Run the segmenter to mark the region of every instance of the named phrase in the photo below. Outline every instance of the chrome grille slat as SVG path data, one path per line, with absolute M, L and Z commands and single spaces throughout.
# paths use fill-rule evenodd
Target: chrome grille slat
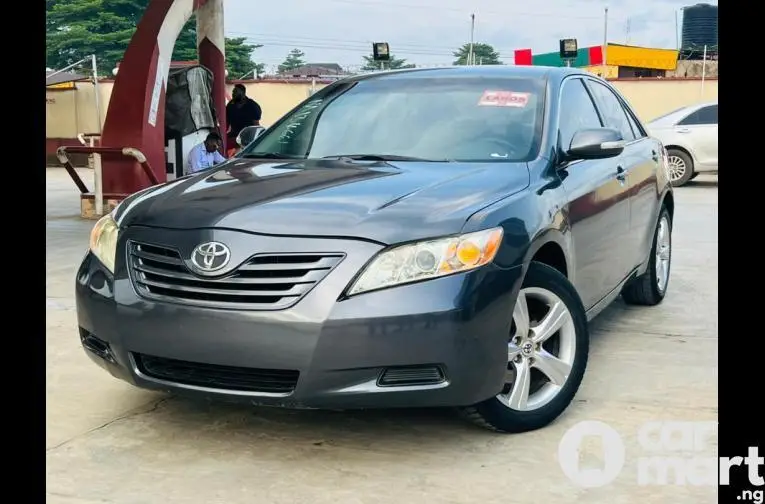
M 225 276 L 214 278 L 199 276 L 189 269 L 178 251 L 168 247 L 150 244 L 136 243 L 131 241 L 128 245 L 129 256 L 128 267 L 132 283 L 137 293 L 144 298 L 211 308 L 261 310 L 277 310 L 284 309 L 296 303 L 330 272 L 345 256 L 340 253 L 312 253 L 256 254 Z
M 256 264 L 246 263 L 239 268 L 240 271 L 273 271 L 296 270 L 305 270 L 328 269 L 334 266 L 340 258 L 331 257 L 327 257 L 315 262 L 287 263 L 254 263 Z
M 238 296 L 268 297 L 279 296 L 298 296 L 307 291 L 310 286 L 306 284 L 295 284 L 289 288 L 284 290 L 265 290 L 243 289 L 232 289 L 222 288 L 200 287 L 163 282 L 152 280 L 143 277 L 138 280 L 138 283 L 151 287 L 157 287 L 165 289 L 173 289 L 185 292 L 204 294 L 218 294 Z M 220 283 L 206 282 L 215 285 L 223 286 L 224 284 Z
M 312 284 L 323 278 L 325 272 L 321 270 L 310 271 L 301 276 L 281 277 L 248 277 L 237 274 L 225 278 L 225 283 L 238 284 L 249 284 L 253 283 L 262 284 L 288 284 L 305 283 Z M 200 277 L 187 273 L 176 272 L 155 267 L 145 264 L 145 261 L 139 260 L 134 262 L 133 266 L 134 270 L 154 275 L 169 277 L 192 281 L 199 281 Z
M 147 250 L 143 250 L 141 246 L 136 246 L 132 252 L 136 256 L 140 258 L 163 263 L 179 265 L 183 265 L 183 262 L 177 252 L 173 251 L 175 255 L 165 255 L 153 253 Z

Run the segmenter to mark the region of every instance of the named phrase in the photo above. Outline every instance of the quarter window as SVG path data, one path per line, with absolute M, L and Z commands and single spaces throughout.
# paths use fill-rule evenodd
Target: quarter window
M 561 147 L 566 150 L 570 147 L 574 134 L 581 129 L 589 129 L 603 127 L 594 104 L 590 95 L 581 79 L 570 79 L 565 82 L 561 94 L 561 104 L 559 124 L 559 131 Z
M 606 127 L 612 128 L 621 132 L 624 140 L 628 142 L 636 139 L 636 135 L 633 131 L 630 121 L 620 101 L 614 93 L 606 86 L 594 80 L 589 80 L 590 88 L 599 106 Z

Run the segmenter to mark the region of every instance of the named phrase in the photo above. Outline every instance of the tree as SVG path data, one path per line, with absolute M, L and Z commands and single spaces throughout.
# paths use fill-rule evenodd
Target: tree
M 365 63 L 360 70 L 367 71 L 371 71 L 384 69 L 389 70 L 411 68 L 415 68 L 415 64 L 408 64 L 406 59 L 398 59 L 393 55 L 391 53 L 389 61 L 380 62 L 374 60 L 373 53 L 368 56 L 363 56 L 363 58 Z
M 245 44 L 246 37 L 238 37 L 234 38 L 226 38 L 225 44 L 226 60 L 226 64 L 230 79 L 239 79 L 246 74 L 253 74 L 253 69 L 259 75 L 264 72 L 264 64 L 252 62 L 252 54 L 255 49 L 262 47 L 262 44 Z M 252 79 L 258 76 L 252 75 Z
M 95 53 L 101 73 L 109 73 L 121 59 L 150 0 L 46 0 L 46 66 L 55 69 L 62 68 Z M 253 51 L 262 45 L 244 44 L 244 38 L 226 38 L 227 67 L 231 78 L 236 78 L 256 68 L 262 73 L 263 66 L 250 61 Z M 196 20 L 193 16 L 180 32 L 174 48 L 173 60 L 180 61 L 197 60 Z
M 304 56 L 306 55 L 300 50 L 296 48 L 290 51 L 287 56 L 284 62 L 280 64 L 278 68 L 279 72 L 283 72 L 291 70 L 305 65 Z
M 474 64 L 479 65 L 501 65 L 500 55 L 490 44 L 477 43 L 473 43 Z M 468 43 L 462 46 L 452 54 L 457 58 L 454 62 L 455 65 L 464 65 L 468 64 L 468 59 L 470 52 L 470 44 Z

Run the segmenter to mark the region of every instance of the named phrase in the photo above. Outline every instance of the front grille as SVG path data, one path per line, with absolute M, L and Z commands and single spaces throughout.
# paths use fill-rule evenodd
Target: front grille
M 259 369 L 207 364 L 170 359 L 140 354 L 133 354 L 137 368 L 144 376 L 174 383 L 224 390 L 282 394 L 289 394 L 295 389 L 299 376 L 299 371 Z
M 129 262 L 130 276 L 138 294 L 146 298 L 216 308 L 267 310 L 285 309 L 295 304 L 332 270 L 343 258 L 344 254 L 261 254 L 253 256 L 232 273 L 220 278 L 205 278 L 195 275 L 187 268 L 178 251 L 167 247 L 131 242 L 129 246 Z

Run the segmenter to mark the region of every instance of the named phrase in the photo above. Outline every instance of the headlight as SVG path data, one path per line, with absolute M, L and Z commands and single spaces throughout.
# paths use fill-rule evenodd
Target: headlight
M 99 219 L 91 232 L 90 239 L 90 250 L 103 264 L 110 272 L 114 272 L 117 242 L 117 238 L 119 229 L 111 214 L 108 214 Z
M 475 269 L 492 261 L 497 253 L 503 234 L 502 228 L 494 228 L 488 230 L 439 239 L 408 244 L 389 249 L 379 254 L 363 271 L 348 291 L 348 296 L 396 285 L 445 276 Z

